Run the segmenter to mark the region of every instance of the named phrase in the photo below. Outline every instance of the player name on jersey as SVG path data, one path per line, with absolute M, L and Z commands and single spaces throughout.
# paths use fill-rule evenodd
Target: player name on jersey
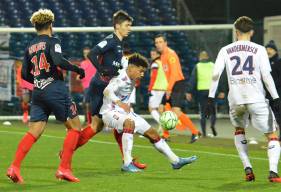
M 247 52 L 251 52 L 255 54 L 257 53 L 258 49 L 258 48 L 247 45 L 236 45 L 227 49 L 226 50 L 228 54 L 231 54 L 235 52 L 245 51 Z
M 39 51 L 40 50 L 45 50 L 46 48 L 46 42 L 41 42 L 36 44 L 35 44 L 30 47 L 29 48 L 29 54 L 31 54 Z

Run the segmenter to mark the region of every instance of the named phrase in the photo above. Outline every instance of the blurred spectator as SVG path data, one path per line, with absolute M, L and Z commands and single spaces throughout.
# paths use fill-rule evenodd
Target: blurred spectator
M 158 109 L 160 105 L 168 85 L 167 79 L 165 73 L 163 69 L 162 63 L 160 58 L 160 54 L 156 49 L 152 49 L 150 52 L 151 60 L 152 60 L 151 65 L 151 70 L 150 81 L 148 89 L 149 95 L 149 111 L 156 122 L 159 123 L 160 113 L 159 115 Z
M 21 62 L 17 62 L 16 65 L 17 80 L 19 87 L 21 90 L 21 107 L 23 112 L 23 116 L 22 121 L 23 123 L 27 123 L 28 122 L 29 108 L 31 96 L 33 88 L 33 84 L 32 84 L 28 82 L 23 79 L 22 80 L 21 74 L 22 64 Z
M 90 103 L 90 99 L 87 95 L 88 90 L 91 79 L 94 75 L 96 73 L 96 69 L 92 64 L 88 58 L 87 56 L 90 51 L 90 48 L 86 47 L 83 49 L 83 53 L 84 59 L 80 64 L 80 66 L 85 72 L 85 78 L 81 79 L 81 82 L 84 89 L 84 97 L 83 104 L 85 111 L 85 120 L 89 125 L 91 122 L 91 116 Z
M 206 137 L 206 117 L 205 110 L 204 110 L 207 104 L 208 95 L 210 86 L 211 85 L 212 75 L 214 64 L 212 61 L 210 61 L 208 53 L 205 51 L 201 51 L 199 54 L 199 61 L 194 68 L 191 75 L 187 92 L 186 97 L 187 100 L 190 101 L 192 100 L 192 95 L 193 93 L 197 95 L 199 105 L 200 117 L 200 123 L 202 132 L 204 137 Z M 210 125 L 212 132 L 214 136 L 217 136 L 217 132 L 215 128 L 216 118 L 216 114 L 211 114 L 210 119 L 211 125 Z M 219 97 L 224 97 L 224 95 L 220 95 Z
M 272 71 L 271 74 L 273 78 L 275 84 L 279 97 L 281 96 L 281 59 L 279 58 L 277 46 L 273 40 L 272 40 L 265 46 L 268 54 L 271 66 Z M 273 108 L 272 105 L 273 100 L 267 90 L 266 94 L 266 98 L 269 99 L 270 103 L 270 105 L 273 111 L 277 122 L 279 126 L 279 139 L 281 142 L 281 133 L 280 129 L 281 123 L 281 112 L 279 111 L 274 110 L 274 106 Z

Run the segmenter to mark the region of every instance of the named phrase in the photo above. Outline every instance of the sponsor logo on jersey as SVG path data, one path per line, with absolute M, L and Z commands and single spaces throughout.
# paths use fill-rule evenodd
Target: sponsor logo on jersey
M 235 85 L 251 84 L 252 85 L 257 83 L 257 81 L 255 77 L 248 77 L 236 78 L 230 77 L 230 84 Z
M 46 79 L 41 79 L 39 80 L 35 79 L 34 81 L 34 85 L 35 87 L 43 90 L 43 89 L 53 81 L 54 81 L 54 78 L 50 77 Z
M 242 139 L 241 144 L 247 144 L 247 140 L 243 140 Z

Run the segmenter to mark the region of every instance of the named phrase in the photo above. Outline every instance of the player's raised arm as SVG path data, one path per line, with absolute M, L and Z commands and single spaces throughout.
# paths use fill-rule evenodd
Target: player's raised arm
M 71 64 L 68 60 L 63 57 L 61 48 L 60 41 L 57 39 L 55 39 L 53 43 L 51 45 L 50 50 L 50 54 L 53 61 L 56 66 L 58 66 L 63 69 L 66 70 L 75 72 L 80 75 L 80 79 L 84 78 L 85 74 L 83 69 L 78 67 L 78 66 Z
M 28 53 L 28 49 L 26 49 L 23 61 L 21 73 L 22 78 L 30 83 L 34 84 L 32 83 L 34 83 L 34 77 L 32 73 L 31 74 L 32 66 L 32 65 L 30 61 Z
M 223 49 L 221 49 L 217 57 L 214 67 L 213 71 L 212 80 L 211 86 L 209 92 L 209 97 L 214 98 L 215 96 L 219 81 L 221 75 L 225 67 L 225 62 L 223 54 Z

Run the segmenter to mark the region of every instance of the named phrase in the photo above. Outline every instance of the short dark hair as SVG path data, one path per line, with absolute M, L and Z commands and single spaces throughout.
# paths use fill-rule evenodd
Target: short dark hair
M 143 66 L 141 67 L 147 68 L 149 64 L 147 59 L 145 57 L 138 53 L 133 53 L 133 54 L 129 56 L 128 65 Z
M 154 39 L 159 38 L 160 38 L 160 37 L 164 39 L 165 42 L 167 42 L 167 39 L 165 35 L 163 34 L 157 34 L 154 38 Z
M 114 26 L 114 29 L 116 24 L 120 24 L 124 22 L 124 21 L 128 21 L 133 22 L 133 18 L 126 12 L 122 10 L 120 10 L 118 11 L 113 14 L 113 28 Z
M 236 29 L 243 33 L 246 33 L 254 29 L 254 24 L 253 20 L 249 17 L 245 16 L 242 16 L 240 17 L 236 20 L 234 24 L 235 28 Z

